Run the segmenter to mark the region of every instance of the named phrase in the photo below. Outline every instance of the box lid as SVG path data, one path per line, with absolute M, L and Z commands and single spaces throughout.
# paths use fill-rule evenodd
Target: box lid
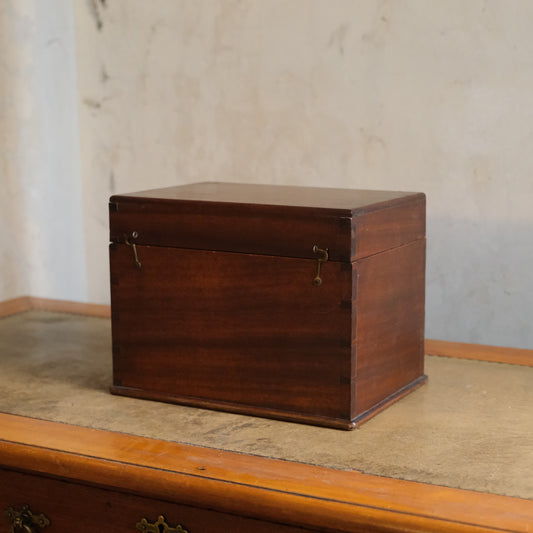
M 424 193 L 245 184 L 214 182 L 192 184 L 111 196 L 110 201 L 110 242 L 124 243 L 135 232 L 135 243 L 141 245 L 168 246 L 298 257 L 317 258 L 312 247 L 328 248 L 330 260 L 351 261 L 425 237 L 425 197 Z

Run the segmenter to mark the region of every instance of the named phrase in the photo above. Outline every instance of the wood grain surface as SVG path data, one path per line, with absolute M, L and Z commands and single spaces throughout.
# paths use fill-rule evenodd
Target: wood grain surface
M 125 195 L 114 195 L 110 200 L 110 247 L 114 374 L 113 393 L 245 412 L 248 405 L 254 414 L 310 421 L 350 429 L 358 422 L 422 382 L 423 360 L 425 257 L 425 195 L 410 193 L 214 183 L 202 183 Z M 327 249 L 327 262 L 319 263 L 316 248 Z M 320 266 L 323 284 L 312 286 Z M 358 290 L 365 296 L 359 301 Z
M 323 283 L 318 288 L 311 283 L 316 273 L 316 261 L 266 256 L 159 247 L 137 246 L 143 266 L 140 270 L 132 267 L 131 247 L 121 244 L 111 244 L 114 376 L 114 392 L 135 395 L 155 398 L 207 406 L 208 400 L 221 402 L 219 408 L 231 408 L 231 403 L 264 409 L 265 416 L 277 411 L 343 420 L 350 424 L 352 353 L 352 272 L 350 263 L 328 262 L 322 269 Z
M 135 231 L 137 244 L 236 252 L 294 257 L 314 258 L 313 245 L 329 249 L 331 261 L 350 261 L 424 237 L 425 233 L 425 196 L 421 193 L 404 193 L 380 191 L 308 188 L 304 187 L 266 186 L 220 183 L 201 183 L 126 195 L 116 195 L 110 198 L 110 242 L 122 242 Z
M 533 502 L 529 501 L 385 478 L 196 447 L 30 419 L 0 413 L 0 464 L 6 468 L 28 471 L 50 477 L 164 501 L 262 520 L 279 522 L 296 527 L 333 532 L 379 531 L 384 532 L 415 531 L 434 532 L 529 531 L 533 520 Z
M 400 204 L 406 200 L 410 201 L 413 196 L 424 196 L 419 193 L 392 191 L 307 187 L 284 185 L 272 185 L 220 182 L 200 182 L 186 185 L 182 185 L 111 196 L 111 202 L 129 202 L 138 203 L 145 199 L 173 204 L 180 203 L 190 203 L 229 204 L 235 207 L 242 204 L 261 206 L 301 208 L 342 212 L 349 215 L 366 213 L 395 204 Z
M 163 516 L 165 523 L 175 531 L 213 533 L 225 533 L 229 531 L 237 533 L 293 533 L 311 530 L 287 526 L 275 521 L 263 521 L 191 506 L 180 505 L 167 501 L 144 497 L 113 490 L 94 487 L 75 482 L 49 478 L 0 468 L 0 509 L 12 508 L 18 512 L 31 501 L 30 509 L 34 515 L 44 514 L 51 524 L 45 530 L 58 533 L 92 533 L 110 530 L 114 533 L 130 533 L 137 530 L 136 525 L 143 519 L 153 525 L 159 516 Z
M 513 364 L 528 366 L 533 366 L 533 350 L 501 346 L 495 346 L 425 338 L 425 354 L 432 355 Z M 111 317 L 111 309 L 109 305 L 99 304 L 88 304 L 80 302 L 42 298 L 36 298 L 29 296 L 26 296 L 0 302 L 0 317 L 7 316 L 34 309 L 34 301 L 39 301 L 39 309 L 47 311 L 55 311 L 90 316 Z
M 356 389 L 355 414 L 360 415 L 401 389 L 417 382 L 424 374 L 424 325 L 425 303 L 425 240 L 421 239 L 409 244 L 354 262 L 357 273 L 357 332 L 355 337 L 356 353 Z
M 516 348 L 485 345 L 438 340 L 426 339 L 425 344 L 425 352 L 429 355 L 433 355 L 458 358 L 520 365 L 527 366 L 533 366 L 533 350 Z

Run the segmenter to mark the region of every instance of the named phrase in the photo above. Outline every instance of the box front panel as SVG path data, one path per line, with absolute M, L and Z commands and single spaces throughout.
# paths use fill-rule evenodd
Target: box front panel
M 110 248 L 115 385 L 158 392 L 171 401 L 189 397 L 312 415 L 350 419 L 352 308 L 351 264 L 330 261 L 321 266 L 321 286 L 312 284 L 318 268 L 315 260 L 149 246 L 136 246 L 141 268 L 136 268 L 132 248 L 123 244 L 112 244 Z

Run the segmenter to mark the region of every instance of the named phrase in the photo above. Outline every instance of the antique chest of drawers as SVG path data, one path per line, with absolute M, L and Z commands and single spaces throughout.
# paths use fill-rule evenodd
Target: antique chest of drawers
M 347 429 L 350 429 L 425 381 L 423 365 L 425 284 L 425 194 L 419 193 L 248 185 L 209 182 L 114 196 L 110 199 L 110 255 L 113 352 L 113 393 Z
M 291 527 L 278 523 L 252 519 L 193 506 L 180 504 L 99 487 L 6 469 L 0 469 L 0 510 L 0 531 L 7 531 L 8 523 L 12 524 L 14 532 L 46 533 L 61 532 L 96 532 L 111 531 L 115 533 L 185 533 L 208 532 L 212 533 L 232 531 L 246 533 L 296 533 L 310 530 L 298 527 Z

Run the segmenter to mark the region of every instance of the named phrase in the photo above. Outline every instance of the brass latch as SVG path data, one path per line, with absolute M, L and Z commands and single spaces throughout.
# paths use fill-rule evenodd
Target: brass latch
M 135 266 L 139 269 L 141 269 L 141 264 L 138 257 L 135 241 L 134 243 L 133 240 L 138 238 L 138 233 L 137 231 L 133 231 L 130 237 L 126 236 L 124 236 L 125 242 L 125 244 L 132 247 L 134 256 L 134 262 Z
M 328 261 L 329 257 L 328 253 L 328 249 L 321 249 L 315 244 L 313 247 L 313 253 L 318 254 L 317 263 L 317 273 L 313 280 L 313 284 L 316 286 L 320 286 L 322 283 L 321 272 L 321 268 L 322 264 Z

